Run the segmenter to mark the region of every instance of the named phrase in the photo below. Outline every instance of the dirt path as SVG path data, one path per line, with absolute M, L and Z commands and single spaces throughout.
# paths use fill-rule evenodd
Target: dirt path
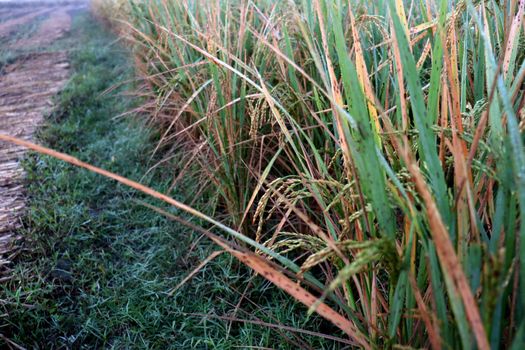
M 68 11 L 71 7 L 59 9 L 51 7 L 47 9 L 40 8 L 12 21 L 8 21 L 0 25 L 0 36 L 13 30 L 11 29 L 46 13 L 48 17 L 33 36 L 15 45 L 35 46 L 34 52 L 22 59 L 6 67 L 4 76 L 0 76 L 0 133 L 8 134 L 30 140 L 41 123 L 45 114 L 52 105 L 52 98 L 64 85 L 68 78 L 69 70 L 68 56 L 65 52 L 44 52 L 41 48 L 51 44 L 60 38 L 70 29 L 71 19 Z M 12 256 L 13 244 L 17 239 L 15 231 L 20 225 L 20 217 L 24 210 L 24 194 L 23 190 L 24 174 L 20 164 L 24 151 L 19 147 L 0 142 L 0 275 L 8 271 L 8 265 Z

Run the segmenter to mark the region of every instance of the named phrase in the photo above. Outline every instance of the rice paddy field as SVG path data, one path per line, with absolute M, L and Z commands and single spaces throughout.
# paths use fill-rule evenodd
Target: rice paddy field
M 0 140 L 31 149 L 25 160 L 27 203 L 17 255 L 0 287 L 0 341 L 13 348 L 377 349 L 524 349 L 525 345 L 525 171 L 524 127 L 525 111 L 525 0 L 286 0 L 92 0 L 89 11 L 75 12 L 71 32 L 57 43 L 70 51 L 72 77 L 55 99 L 55 106 L 33 142 L 0 133 Z

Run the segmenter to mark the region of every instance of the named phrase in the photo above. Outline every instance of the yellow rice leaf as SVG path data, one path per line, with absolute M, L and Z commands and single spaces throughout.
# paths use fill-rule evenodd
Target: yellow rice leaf
M 355 20 L 352 11 L 349 11 L 350 21 L 354 46 L 357 73 L 359 81 L 366 97 L 369 114 L 373 122 L 372 125 L 374 129 L 374 136 L 378 145 L 380 145 L 381 141 L 378 134 L 381 129 L 377 110 L 374 104 L 375 96 L 370 82 L 361 44 L 358 33 L 355 26 Z

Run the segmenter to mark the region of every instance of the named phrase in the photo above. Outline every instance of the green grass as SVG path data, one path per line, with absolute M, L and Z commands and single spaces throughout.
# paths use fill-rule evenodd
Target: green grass
M 18 344 L 28 348 L 96 348 L 133 349 L 230 348 L 247 345 L 294 349 L 298 347 L 339 348 L 341 344 L 313 336 L 294 337 L 293 332 L 279 331 L 252 323 L 231 322 L 215 317 L 224 316 L 273 323 L 281 322 L 292 327 L 329 332 L 333 329 L 316 317 L 304 320 L 305 309 L 259 277 L 252 278 L 251 272 L 227 254 L 220 255 L 171 297 L 167 294 L 215 248 L 205 238 L 197 242 L 198 234 L 168 220 L 139 204 L 135 200 L 152 201 L 114 182 L 51 158 L 32 154 L 25 162 L 28 179 L 29 211 L 25 222 L 23 250 L 17 258 L 13 278 L 0 286 L 0 315 L 0 333 Z M 149 160 L 159 134 L 134 117 L 113 119 L 118 115 L 134 107 L 136 102 L 125 93 L 134 86 L 122 83 L 133 76 L 128 54 L 107 32 L 97 28 L 90 16 L 75 16 L 73 31 L 59 44 L 72 50 L 72 79 L 57 99 L 57 110 L 48 118 L 38 137 L 41 143 L 164 191 L 169 187 L 178 158 L 143 177 L 155 160 Z M 174 196 L 188 202 L 199 184 L 186 177 Z M 237 314 L 232 314 L 244 291 L 244 297 Z M 197 200 L 198 207 L 206 208 L 206 203 Z M 113 86 L 120 86 L 108 93 L 102 93 Z

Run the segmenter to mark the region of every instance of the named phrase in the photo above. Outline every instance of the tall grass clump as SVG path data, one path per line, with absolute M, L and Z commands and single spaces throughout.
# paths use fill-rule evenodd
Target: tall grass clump
M 140 108 L 161 131 L 156 154 L 184 154 L 184 160 L 173 172 L 173 191 L 183 176 L 193 176 L 201 185 L 194 197 L 209 198 L 211 221 L 242 244 L 234 249 L 219 236 L 210 236 L 256 271 L 334 324 L 358 346 L 369 349 L 399 346 L 472 349 L 523 348 L 525 340 L 525 225 L 521 220 L 525 211 L 525 155 L 523 145 L 525 54 L 524 22 L 525 0 L 482 1 L 322 0 L 285 1 L 265 0 L 156 0 L 128 2 L 117 17 L 124 34 L 133 45 L 144 103 Z

